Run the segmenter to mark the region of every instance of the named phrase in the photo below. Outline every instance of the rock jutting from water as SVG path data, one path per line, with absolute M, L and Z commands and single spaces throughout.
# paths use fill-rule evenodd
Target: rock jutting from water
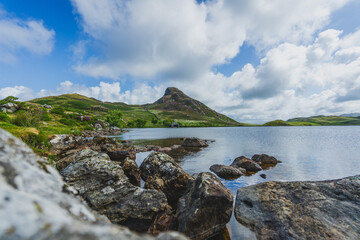
M 231 166 L 222 165 L 218 164 L 215 164 L 210 167 L 210 169 L 211 171 L 221 178 L 228 179 L 235 179 L 243 176 L 246 172 L 247 171 L 241 168 L 235 168 Z
M 185 193 L 179 200 L 177 210 L 177 216 L 179 224 L 178 231 L 183 232 L 192 239 L 206 239 L 218 233 L 222 229 L 224 228 L 231 218 L 233 206 L 233 195 L 231 191 L 226 188 L 216 176 L 208 172 L 198 173 L 194 181 L 190 182 Z
M 268 165 L 275 165 L 279 163 L 281 163 L 281 161 L 277 160 L 275 157 L 267 155 L 268 154 L 255 154 L 251 159 L 257 163 L 261 166 Z
M 239 189 L 237 193 L 235 208 L 235 217 L 242 224 L 248 227 L 255 232 L 258 239 L 360 239 L 360 176 L 355 176 L 336 180 L 320 181 L 316 182 L 312 181 L 298 182 L 267 182 Z
M 257 172 L 262 170 L 261 166 L 257 163 L 254 161 L 243 156 L 240 156 L 235 159 L 231 165 L 232 167 L 237 168 L 242 168 L 246 170 L 248 172 Z
M 204 140 L 197 138 L 193 137 L 195 138 L 186 138 L 183 143 L 182 146 L 185 147 L 206 147 L 209 145 Z
M 83 201 L 65 192 L 64 191 L 65 184 L 57 171 L 53 167 L 48 165 L 42 158 L 33 153 L 31 149 L 18 139 L 1 129 L 0 131 L 0 239 L 52 239 L 56 240 L 65 239 L 75 239 L 84 240 L 88 239 L 121 240 L 148 240 L 152 239 L 165 240 L 184 240 L 188 238 L 176 232 L 163 233 L 155 237 L 147 235 L 139 235 L 122 226 L 110 224 L 106 217 L 100 215 L 91 210 Z M 75 191 L 68 186 L 67 191 Z

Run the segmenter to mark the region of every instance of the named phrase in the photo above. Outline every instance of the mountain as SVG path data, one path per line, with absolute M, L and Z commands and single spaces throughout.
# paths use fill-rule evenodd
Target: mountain
M 343 117 L 360 117 L 360 113 L 349 113 L 347 114 L 343 114 L 339 116 Z
M 160 118 L 171 118 L 176 120 L 181 121 L 185 124 L 188 123 L 190 124 L 195 122 L 207 124 L 211 123 L 213 125 L 239 125 L 239 123 L 232 119 L 224 115 L 219 113 L 208 107 L 204 104 L 188 96 L 178 89 L 173 87 L 166 88 L 165 95 L 155 102 L 151 104 L 147 104 L 143 107 L 155 114 Z
M 159 122 L 166 120 L 179 122 L 182 126 L 236 126 L 241 124 L 230 118 L 213 110 L 202 103 L 186 95 L 177 88 L 170 87 L 166 89 L 164 96 L 153 103 L 142 105 L 130 105 L 119 102 L 103 102 L 93 98 L 89 98 L 78 94 L 66 94 L 58 96 L 52 96 L 35 99 L 30 101 L 31 103 L 40 104 L 47 104 L 53 107 L 61 107 L 65 109 L 65 111 L 74 112 L 91 115 L 92 114 L 104 118 L 108 111 L 113 110 L 120 110 L 124 115 L 125 122 L 127 122 L 138 119 L 147 120 L 146 127 L 154 127 L 159 126 L 159 123 L 151 123 L 155 119 Z

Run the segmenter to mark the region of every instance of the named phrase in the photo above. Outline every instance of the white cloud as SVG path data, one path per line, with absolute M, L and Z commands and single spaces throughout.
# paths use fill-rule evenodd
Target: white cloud
M 214 0 L 199 4 L 194 0 L 156 0 L 152 1 L 140 0 L 127 1 L 123 0 L 104 0 L 100 2 L 95 0 L 71 0 L 81 18 L 81 22 L 84 32 L 92 39 L 86 45 L 91 46 L 96 46 L 97 51 L 89 58 L 79 62 L 75 67 L 78 72 L 95 77 L 104 77 L 116 79 L 125 74 L 146 78 L 156 76 L 166 80 L 177 79 L 191 81 L 208 71 L 214 64 L 221 64 L 236 56 L 239 50 L 245 40 L 258 47 L 259 50 L 266 49 L 284 41 L 291 43 L 300 43 L 311 41 L 313 33 L 327 24 L 331 13 L 350 0 L 304 0 L 300 1 L 294 0 L 257 1 L 249 0 Z
M 89 87 L 85 85 L 75 84 L 70 81 L 65 81 L 60 83 L 59 87 L 55 91 L 43 89 L 38 92 L 34 92 L 33 90 L 29 88 L 24 86 L 6 87 L 0 89 L 0 100 L 8 96 L 14 96 L 19 98 L 19 100 L 23 101 L 46 96 L 54 96 L 64 94 L 73 93 L 77 93 L 85 96 L 94 98 L 102 101 L 115 102 L 124 102 L 128 104 L 139 104 L 150 103 L 161 97 L 165 91 L 165 87 L 151 87 L 143 83 L 138 84 L 134 90 L 121 91 L 120 82 L 100 82 L 98 86 Z
M 23 20 L 12 17 L 7 14 L 0 6 L 0 62 L 10 63 L 16 60 L 16 56 L 21 50 L 25 50 L 33 54 L 44 55 L 49 54 L 53 50 L 55 33 L 54 30 L 50 30 L 45 27 L 42 21 L 30 20 Z

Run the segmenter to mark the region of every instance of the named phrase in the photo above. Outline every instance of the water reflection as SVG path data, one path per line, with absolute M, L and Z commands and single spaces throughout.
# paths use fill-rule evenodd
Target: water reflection
M 198 137 L 204 139 L 212 139 L 216 141 L 201 151 L 190 154 L 178 153 L 175 157 L 186 172 L 192 174 L 197 172 L 208 171 L 210 166 L 214 164 L 230 165 L 235 158 L 242 155 L 250 157 L 255 154 L 264 153 L 271 155 L 282 161 L 282 163 L 251 176 L 241 177 L 235 180 L 222 180 L 223 184 L 235 194 L 238 188 L 267 181 L 294 181 L 335 179 L 360 174 L 359 148 L 360 144 L 360 126 L 330 126 L 328 127 L 249 127 L 227 128 L 191 128 L 169 129 L 136 129 L 124 134 L 121 138 L 128 140 L 140 140 L 144 141 L 153 140 L 160 141 L 158 145 L 171 144 L 168 139 L 177 139 L 185 137 Z M 254 239 L 254 235 L 239 225 L 233 217 L 228 225 L 228 230 L 233 239 Z M 141 163 L 148 153 L 139 153 L 137 157 L 137 164 Z M 267 176 L 266 180 L 260 177 L 260 173 L 265 173 Z

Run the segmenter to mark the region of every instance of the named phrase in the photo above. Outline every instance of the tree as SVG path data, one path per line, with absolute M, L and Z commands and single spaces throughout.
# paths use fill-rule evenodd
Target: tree
M 109 112 L 106 116 L 106 120 L 110 125 L 110 126 L 122 128 L 124 127 L 124 122 L 122 118 L 123 117 L 123 113 L 121 111 L 117 110 L 112 110 L 114 111 L 109 111 Z

